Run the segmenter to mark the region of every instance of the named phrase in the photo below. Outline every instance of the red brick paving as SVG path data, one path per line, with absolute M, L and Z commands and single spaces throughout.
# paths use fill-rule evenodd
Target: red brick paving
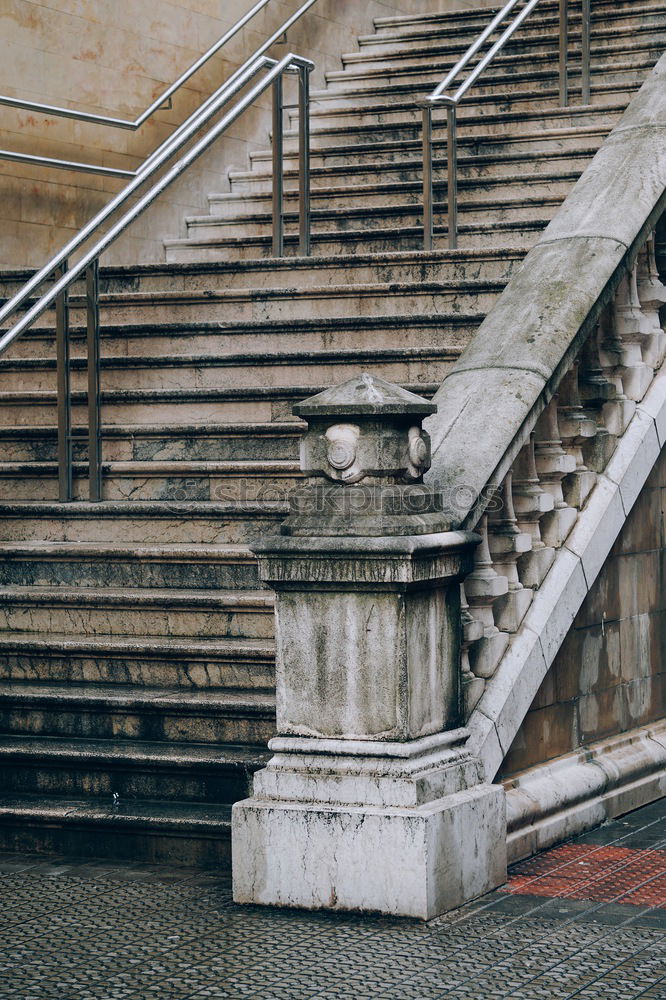
M 666 850 L 644 849 L 595 845 L 591 843 L 566 844 L 519 863 L 512 867 L 507 885 L 502 891 L 513 894 L 585 900 L 595 902 L 616 902 L 642 906 L 666 907 Z

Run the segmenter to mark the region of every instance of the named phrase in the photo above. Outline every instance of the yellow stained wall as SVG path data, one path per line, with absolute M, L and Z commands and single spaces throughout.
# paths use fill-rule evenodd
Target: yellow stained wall
M 0 8 L 1 63 L 0 93 L 110 116 L 135 118 L 237 19 L 253 6 L 254 0 L 4 0 Z M 299 5 L 299 0 L 275 0 L 181 90 L 170 110 L 160 110 L 137 133 L 0 107 L 0 148 L 133 169 Z M 119 180 L 0 161 L 0 267 L 36 266 L 44 262 L 123 186 Z M 104 259 L 106 263 L 162 260 L 162 239 L 184 235 L 183 221 L 186 215 L 206 213 L 206 193 L 229 189 L 225 178 L 230 166 L 246 167 L 249 149 L 266 147 L 270 125 L 268 94 L 230 128 L 228 135 L 160 199 Z M 325 69 L 340 68 L 340 54 L 357 48 L 356 35 L 371 31 L 374 17 L 481 5 L 477 0 L 343 0 L 321 0 L 289 34 L 288 46 L 317 62 L 315 86 L 321 85 Z

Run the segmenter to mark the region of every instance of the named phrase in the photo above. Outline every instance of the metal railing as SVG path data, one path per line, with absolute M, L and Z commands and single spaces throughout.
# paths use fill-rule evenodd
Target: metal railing
M 200 69 L 273 0 L 260 0 L 242 17 L 153 102 L 150 106 L 135 119 L 125 119 L 94 114 L 58 106 L 34 102 L 0 94 L 0 104 L 52 116 L 59 116 L 95 124 L 133 130 L 137 130 L 158 110 Z M 136 171 L 126 170 L 101 165 L 34 155 L 1 149 L 0 159 L 33 165 L 91 173 L 122 178 L 132 178 L 139 175 L 163 147 L 159 147 Z M 319 0 L 307 0 L 271 34 L 254 53 L 252 57 L 227 80 L 227 84 L 231 84 L 236 76 L 244 70 L 252 60 L 256 60 L 272 46 L 283 39 L 287 31 Z
M 309 76 L 315 65 L 291 52 L 278 61 L 256 52 L 155 151 L 127 185 L 0 309 L 0 324 L 4 325 L 20 311 L 26 309 L 12 327 L 0 337 L 0 355 L 48 309 L 55 305 L 56 335 L 58 462 L 59 497 L 62 502 L 73 500 L 72 405 L 70 350 L 69 294 L 72 284 L 85 275 L 88 383 L 89 497 L 96 502 L 102 498 L 102 469 L 100 379 L 99 261 L 104 251 L 175 181 L 270 87 L 273 92 L 274 146 L 273 251 L 282 255 L 284 247 L 283 176 L 283 74 L 293 72 L 299 75 L 299 204 L 300 210 L 299 251 L 306 256 L 310 251 L 309 94 Z M 262 70 L 267 71 L 263 79 L 256 83 L 169 168 L 127 209 L 129 199 L 152 178 Z M 125 213 L 100 236 L 101 226 L 123 207 Z M 32 297 L 51 278 L 54 282 L 33 304 Z M 94 235 L 99 237 L 90 249 L 81 249 Z M 72 256 L 79 250 L 83 253 L 75 263 L 71 263 Z M 315 0 L 310 0 L 300 11 L 310 8 Z M 263 54 L 265 44 L 257 51 Z
M 458 237 L 458 184 L 457 109 L 461 101 L 523 23 L 543 0 L 528 0 L 497 40 L 476 64 L 451 96 L 445 93 L 493 34 L 523 0 L 509 0 L 491 21 L 449 73 L 423 103 L 423 161 L 424 249 L 432 250 L 434 239 L 433 140 L 433 109 L 440 104 L 445 105 L 447 113 L 447 223 L 449 248 L 456 249 Z M 569 0 L 559 0 L 559 101 L 561 106 L 569 106 Z M 581 54 L 582 92 L 582 104 L 590 104 L 590 0 L 581 0 L 582 8 Z

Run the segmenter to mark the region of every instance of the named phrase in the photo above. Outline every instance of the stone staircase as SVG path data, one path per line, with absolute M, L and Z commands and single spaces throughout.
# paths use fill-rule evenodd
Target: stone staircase
M 79 294 L 72 301 L 77 503 L 57 503 L 53 321 L 48 314 L 0 360 L 0 843 L 3 847 L 208 864 L 228 863 L 230 804 L 247 793 L 252 773 L 265 762 L 274 719 L 272 598 L 260 588 L 250 543 L 285 517 L 287 494 L 299 480 L 298 443 L 302 425 L 291 416 L 292 403 L 364 370 L 430 396 L 435 390 L 658 58 L 666 40 L 666 2 L 594 2 L 592 107 L 577 107 L 577 71 L 572 75 L 573 108 L 557 108 L 557 4 L 551 3 L 499 58 L 460 113 L 460 250 L 421 252 L 419 99 L 429 92 L 488 21 L 488 10 L 382 19 L 313 98 L 314 259 L 271 260 L 270 251 L 270 150 L 254 153 L 250 169 L 231 172 L 231 193 L 211 194 L 209 216 L 187 219 L 187 238 L 167 243 L 167 263 L 105 270 L 102 274 L 104 465 L 104 502 L 87 503 L 83 304 Z M 287 250 L 296 242 L 296 137 L 290 129 L 286 140 Z M 434 137 L 439 221 L 444 207 L 445 131 L 439 119 Z M 4 295 L 18 288 L 22 274 L 3 274 Z

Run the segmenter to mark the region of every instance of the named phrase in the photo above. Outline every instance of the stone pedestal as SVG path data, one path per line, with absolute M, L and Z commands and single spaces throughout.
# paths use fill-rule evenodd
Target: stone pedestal
M 276 591 L 277 650 L 276 657 L 277 727 L 279 734 L 368 740 L 412 740 L 458 726 L 460 715 L 459 701 L 460 581 L 471 568 L 476 536 L 461 531 L 432 535 L 380 538 L 336 538 L 310 539 L 274 536 L 255 546 L 261 578 Z
M 419 481 L 429 459 L 429 443 L 420 426 L 421 416 L 433 410 L 429 402 L 367 375 L 312 399 L 295 409 L 311 424 L 302 445 L 301 463 L 310 480 L 292 501 L 292 513 L 278 533 L 255 545 L 261 578 L 276 591 L 276 692 L 278 737 L 268 744 L 276 756 L 255 777 L 252 797 L 234 805 L 232 817 L 234 899 L 238 902 L 301 907 L 375 911 L 427 919 L 499 885 L 506 875 L 506 832 L 503 788 L 484 784 L 479 763 L 465 748 L 468 732 L 461 728 L 461 582 L 472 569 L 476 534 L 447 530 L 439 501 Z
M 233 806 L 234 856 L 234 895 L 235 901 L 315 909 L 359 910 L 428 919 L 496 887 L 506 879 L 506 820 L 503 788 L 482 783 L 476 762 L 464 750 L 465 730 L 407 743 L 364 743 L 351 746 L 345 741 L 319 741 L 316 754 L 310 740 L 273 740 L 270 745 L 277 753 L 266 769 L 256 775 L 254 797 Z

